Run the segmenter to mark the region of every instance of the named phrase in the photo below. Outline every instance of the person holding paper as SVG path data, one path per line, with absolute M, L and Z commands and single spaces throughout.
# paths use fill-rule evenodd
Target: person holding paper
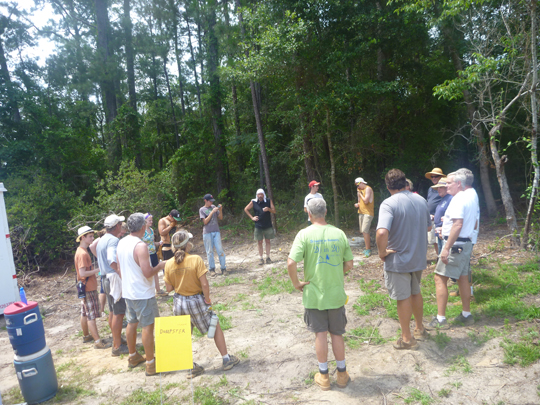
M 175 290 L 173 305 L 173 312 L 175 316 L 190 315 L 192 330 L 195 326 L 203 334 L 207 334 L 210 324 L 211 314 L 209 310 L 211 306 L 209 284 L 206 276 L 208 272 L 201 257 L 189 253 L 194 245 L 189 241 L 194 236 L 185 230 L 180 230 L 173 235 L 171 240 L 174 257 L 166 261 L 164 279 L 167 291 Z M 223 359 L 223 371 L 231 370 L 240 361 L 237 357 L 228 353 L 223 331 L 218 323 L 215 330 L 214 341 Z M 196 377 L 204 372 L 204 368 L 195 362 L 192 371 L 188 378 Z

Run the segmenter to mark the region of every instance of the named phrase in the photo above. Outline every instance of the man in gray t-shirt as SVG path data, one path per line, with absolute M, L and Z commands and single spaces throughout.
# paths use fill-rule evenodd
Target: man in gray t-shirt
M 219 259 L 222 275 L 226 276 L 226 258 L 222 246 L 219 226 L 218 221 L 223 219 L 223 213 L 221 204 L 217 207 L 212 204 L 215 200 L 210 193 L 204 196 L 204 206 L 199 209 L 200 218 L 203 222 L 203 240 L 207 257 L 210 277 L 215 277 L 216 275 L 215 270 L 214 251 L 214 247 Z
M 397 301 L 397 310 L 403 336 L 393 345 L 397 349 L 416 349 L 418 345 L 415 339 L 422 340 L 428 335 L 422 324 L 423 312 L 423 300 L 420 288 L 420 283 L 422 272 L 426 267 L 427 243 L 427 232 L 431 227 L 431 221 L 427 203 L 425 199 L 418 195 L 406 190 L 406 178 L 404 173 L 397 169 L 392 169 L 385 176 L 386 186 L 392 196 L 381 202 L 377 227 L 376 240 L 379 256 L 384 263 L 385 283 L 391 298 Z M 409 325 L 413 313 L 415 317 L 416 327 L 413 338 Z

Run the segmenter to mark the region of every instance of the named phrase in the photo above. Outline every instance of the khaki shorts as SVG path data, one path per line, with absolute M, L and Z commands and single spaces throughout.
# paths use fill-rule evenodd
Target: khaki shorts
M 159 317 L 159 312 L 157 302 L 155 297 L 149 299 L 135 300 L 125 299 L 127 309 L 126 314 L 128 323 L 138 323 L 141 328 L 154 324 L 156 317 Z
M 423 269 L 418 271 L 409 273 L 384 272 L 385 281 L 385 285 L 388 290 L 390 298 L 396 300 L 403 300 L 408 298 L 412 295 L 416 295 L 421 292 L 420 285 Z
M 435 231 L 435 226 L 434 221 L 431 221 L 431 231 L 428 231 L 427 233 L 428 245 L 436 244 L 437 243 Z
M 372 221 L 374 217 L 366 214 L 359 214 L 359 226 L 361 233 L 369 233 L 370 226 Z
M 305 308 L 304 316 L 304 320 L 309 331 L 314 333 L 329 332 L 334 335 L 343 335 L 345 332 L 345 327 L 347 323 L 346 312 L 344 305 L 343 307 L 337 309 L 323 310 Z
M 437 263 L 435 270 L 435 273 L 443 276 L 451 278 L 458 279 L 462 276 L 468 276 L 469 272 L 470 265 L 470 261 L 472 250 L 472 242 L 467 242 L 463 245 L 458 246 L 454 245 L 454 247 L 459 247 L 464 249 L 459 253 L 454 253 L 450 252 L 448 259 L 448 264 L 444 264 L 440 258 Z
M 254 230 L 254 240 L 259 241 L 263 240 L 264 239 L 268 239 L 266 240 L 272 239 L 276 236 L 272 227 L 266 228 L 259 228 L 255 227 Z

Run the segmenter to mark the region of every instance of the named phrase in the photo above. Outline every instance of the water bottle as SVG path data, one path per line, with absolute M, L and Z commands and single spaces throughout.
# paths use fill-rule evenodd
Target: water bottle
M 25 292 L 23 287 L 20 287 L 20 292 L 19 290 L 21 302 L 25 303 L 23 304 L 28 304 Z
M 212 312 L 212 314 L 209 327 L 207 337 L 213 339 L 215 334 L 215 333 L 218 322 L 218 318 L 217 314 Z

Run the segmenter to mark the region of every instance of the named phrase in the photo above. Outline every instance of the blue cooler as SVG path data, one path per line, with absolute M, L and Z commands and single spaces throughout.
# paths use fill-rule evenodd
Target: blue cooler
M 44 328 L 42 319 L 37 302 L 29 301 L 28 304 L 17 302 L 10 305 L 5 309 L 4 314 L 5 319 L 10 342 L 15 352 L 15 356 L 28 356 L 40 351 L 46 347 Z
M 15 355 L 14 364 L 21 392 L 25 400 L 29 404 L 36 404 L 53 398 L 56 394 L 58 389 L 58 385 L 56 373 L 54 366 L 50 349 L 46 345 L 41 351 L 29 356 L 19 356 Z

